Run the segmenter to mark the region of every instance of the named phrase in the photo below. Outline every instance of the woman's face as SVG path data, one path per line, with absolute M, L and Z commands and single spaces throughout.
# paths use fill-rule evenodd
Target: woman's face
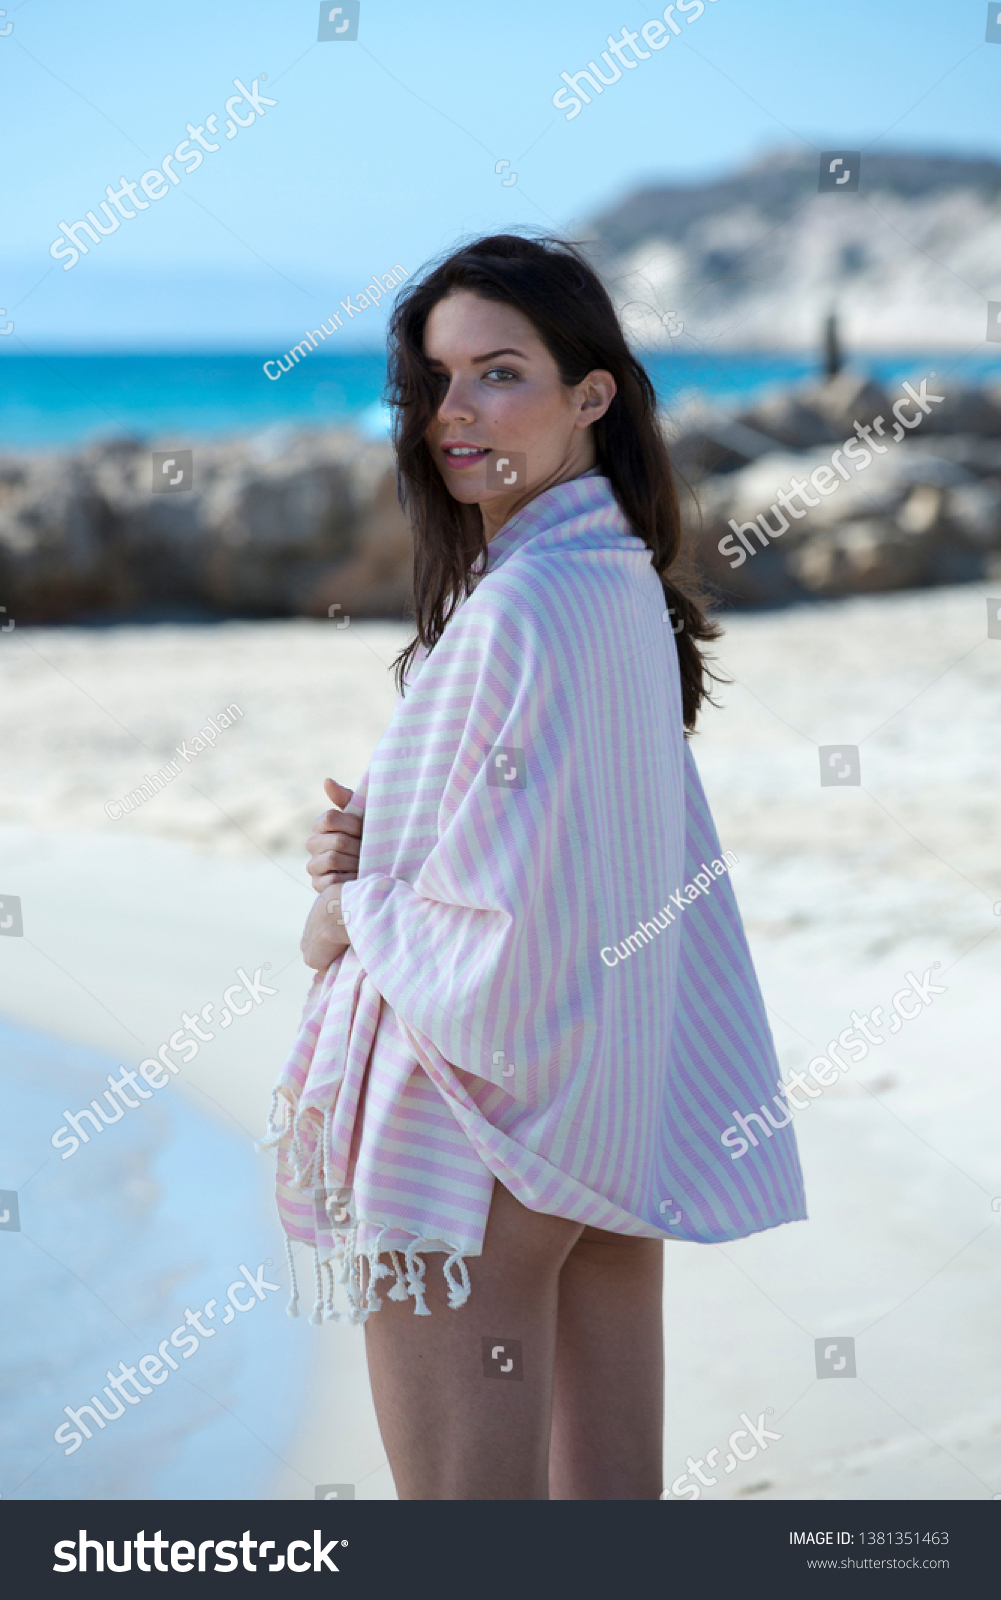
M 591 425 L 605 413 L 616 391 L 611 373 L 595 370 L 571 389 L 561 383 L 556 363 L 527 318 L 510 306 L 487 300 L 468 290 L 455 290 L 438 302 L 426 320 L 424 354 L 442 383 L 439 409 L 426 437 L 436 464 L 452 497 L 464 503 L 479 503 L 488 540 L 519 509 L 543 489 L 580 475 L 596 463 Z

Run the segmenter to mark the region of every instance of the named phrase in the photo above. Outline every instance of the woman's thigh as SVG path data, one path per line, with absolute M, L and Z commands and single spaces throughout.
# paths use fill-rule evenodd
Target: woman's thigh
M 425 1294 L 431 1316 L 415 1317 L 413 1300 L 394 1302 L 384 1297 L 381 1309 L 365 1323 L 366 1346 L 376 1414 L 400 1499 L 548 1499 L 548 1465 L 560 1270 L 582 1232 L 581 1224 L 528 1210 L 496 1181 L 481 1256 L 468 1262 L 472 1287 L 470 1298 L 458 1311 L 448 1308 L 440 1253 L 428 1253 Z M 508 1377 L 502 1371 L 508 1360 L 515 1363 Z
M 659 1499 L 662 1487 L 664 1383 L 663 1302 L 663 1240 L 629 1237 L 587 1227 L 565 1259 L 559 1282 L 557 1346 L 550 1462 L 550 1496 L 554 1499 Z

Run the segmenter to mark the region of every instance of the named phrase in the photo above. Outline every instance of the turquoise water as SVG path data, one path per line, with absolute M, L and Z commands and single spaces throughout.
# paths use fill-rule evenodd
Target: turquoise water
M 0 1055 L 4 1063 L 3 1118 L 0 1127 L 0 1190 L 17 1192 L 20 1230 L 0 1229 L 0 1325 L 4 1329 L 0 1382 L 0 1493 L 4 1499 L 244 1499 L 268 1495 L 301 1403 L 309 1321 L 287 1319 L 288 1281 L 280 1229 L 252 1142 L 212 1123 L 169 1088 L 130 1110 L 64 1161 L 49 1141 L 64 1119 L 106 1088 L 117 1060 L 0 1021 Z M 223 1305 L 243 1262 L 253 1273 L 270 1258 L 265 1277 L 280 1287 L 224 1326 L 217 1314 L 214 1335 L 200 1343 L 161 1386 L 93 1434 L 67 1456 L 52 1434 L 66 1420 L 63 1407 L 78 1408 L 103 1391 L 108 1371 L 135 1364 L 214 1295 Z
M 22 355 L 0 350 L 0 449 L 67 447 L 101 437 L 129 435 L 145 437 L 171 431 L 185 437 L 235 434 L 281 425 L 316 427 L 351 421 L 376 436 L 385 431 L 386 415 L 379 403 L 386 371 L 383 351 L 311 355 L 275 382 L 264 375 L 263 362 L 275 353 L 250 354 Z M 644 358 L 662 400 L 669 406 L 698 393 L 726 406 L 740 406 L 767 389 L 802 381 L 817 373 L 813 357 L 783 353 L 701 354 L 669 350 Z M 854 362 L 887 384 L 933 371 L 958 381 L 1001 381 L 1001 349 L 972 355 L 911 352 L 854 357 Z

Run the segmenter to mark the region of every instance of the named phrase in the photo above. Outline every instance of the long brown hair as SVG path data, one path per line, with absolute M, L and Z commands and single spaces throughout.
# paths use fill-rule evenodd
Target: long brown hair
M 415 538 L 413 598 L 417 635 L 394 661 L 399 692 L 419 645 L 433 650 L 457 604 L 475 587 L 474 566 L 487 547 L 478 506 L 459 503 L 448 493 L 425 438 L 437 412 L 441 388 L 424 355 L 424 328 L 434 306 L 452 290 L 464 289 L 519 310 L 530 322 L 553 357 L 564 385 L 576 387 L 592 369 L 609 371 L 618 389 L 606 413 L 593 426 L 597 465 L 610 482 L 626 521 L 651 551 L 673 622 L 679 659 L 685 728 L 691 730 L 714 677 L 698 645 L 718 637 L 722 629 L 704 615 L 704 600 L 687 561 L 681 556 L 682 528 L 677 491 L 666 444 L 656 419 L 657 397 L 647 372 L 629 349 L 608 293 L 580 250 L 563 240 L 502 234 L 482 238 L 454 252 L 405 287 L 392 312 L 389 330 L 388 400 L 394 411 L 393 433 L 401 504 L 409 514 Z

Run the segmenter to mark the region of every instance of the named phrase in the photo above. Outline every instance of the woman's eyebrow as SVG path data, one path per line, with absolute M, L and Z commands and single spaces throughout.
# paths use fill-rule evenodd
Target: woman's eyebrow
M 470 358 L 470 365 L 477 365 L 505 354 L 511 354 L 524 359 L 528 359 L 523 352 L 513 347 L 507 347 Z M 428 365 L 442 367 L 446 364 L 438 358 L 428 357 Z
M 485 354 L 473 357 L 473 364 L 478 364 L 485 361 L 493 359 L 501 355 L 510 354 L 526 359 L 524 353 L 513 347 L 506 347 Z

